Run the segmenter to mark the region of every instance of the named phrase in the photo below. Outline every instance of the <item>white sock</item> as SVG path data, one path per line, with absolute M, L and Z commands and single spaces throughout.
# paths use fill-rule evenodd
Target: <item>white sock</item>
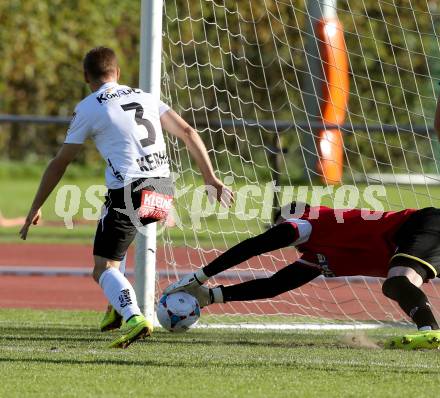
M 134 290 L 130 283 L 120 271 L 115 268 L 110 268 L 103 272 L 99 280 L 99 284 L 108 300 L 118 313 L 122 315 L 123 318 L 126 322 L 132 315 L 141 315 L 141 312 L 138 306 Z
M 126 271 L 126 266 L 127 254 L 126 254 L 123 259 L 120 263 L 119 268 L 119 270 L 124 276 Z

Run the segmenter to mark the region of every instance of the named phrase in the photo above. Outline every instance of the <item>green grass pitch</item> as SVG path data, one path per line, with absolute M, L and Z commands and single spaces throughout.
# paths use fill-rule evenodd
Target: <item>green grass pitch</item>
M 440 356 L 438 351 L 421 351 L 413 352 L 353 347 L 346 343 L 345 332 L 335 331 L 330 332 L 304 331 L 290 332 L 227 330 L 192 330 L 184 334 L 177 335 L 159 330 L 149 339 L 134 344 L 126 350 L 109 349 L 105 347 L 115 334 L 102 334 L 96 330 L 101 314 L 93 312 L 41 311 L 23 310 L 0 310 L 0 397 L 242 397 L 425 397 L 438 395 L 440 379 Z M 377 342 L 402 330 L 385 328 L 367 332 L 370 341 Z

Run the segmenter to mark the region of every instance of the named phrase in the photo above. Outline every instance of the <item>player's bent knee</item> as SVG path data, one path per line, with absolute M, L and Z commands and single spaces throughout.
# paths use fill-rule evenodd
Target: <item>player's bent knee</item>
M 427 272 L 423 267 L 419 266 L 417 270 L 411 267 L 400 265 L 398 266 L 393 266 L 389 269 L 387 278 L 389 279 L 394 277 L 398 277 L 400 276 L 405 277 L 413 284 L 418 287 L 422 285 L 424 280 L 427 278 Z
M 99 256 L 94 255 L 95 264 L 92 275 L 93 275 L 93 279 L 99 284 L 99 280 L 103 272 L 110 268 L 119 268 L 120 261 L 116 261 Z

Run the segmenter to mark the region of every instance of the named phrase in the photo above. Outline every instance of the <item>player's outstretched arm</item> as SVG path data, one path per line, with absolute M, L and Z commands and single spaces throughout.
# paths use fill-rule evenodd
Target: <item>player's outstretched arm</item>
M 223 303 L 233 301 L 248 301 L 272 298 L 276 296 L 299 287 L 309 282 L 321 274 L 321 272 L 318 268 L 302 263 L 300 260 L 280 270 L 270 277 L 252 280 L 234 285 L 226 286 L 218 286 L 211 289 L 204 286 L 199 286 L 187 291 L 198 299 L 201 308 L 214 303 Z
M 225 186 L 215 175 L 208 153 L 204 144 L 198 133 L 184 120 L 175 112 L 172 109 L 162 114 L 160 119 L 162 127 L 170 133 L 183 141 L 197 164 L 203 177 L 205 184 L 208 188 L 208 194 L 211 194 L 210 190 L 212 189 L 218 201 L 222 203 L 225 206 L 230 206 L 233 201 L 233 192 Z
M 298 238 L 298 231 L 289 223 L 283 223 L 273 227 L 261 234 L 243 241 L 230 249 L 223 253 L 209 264 L 203 268 L 203 272 L 207 277 L 211 277 L 237 265 L 255 256 L 289 246 Z
M 75 157 L 81 148 L 82 144 L 63 144 L 63 145 L 55 157 L 55 158 L 51 160 L 43 174 L 40 184 L 30 209 L 23 226 L 20 231 L 20 237 L 25 241 L 30 226 L 38 224 L 41 214 L 41 208 L 46 200 L 47 198 L 56 186 L 63 175 L 68 165 Z
M 282 223 L 255 237 L 250 238 L 236 245 L 225 252 L 218 257 L 209 264 L 193 274 L 187 275 L 180 280 L 172 284 L 165 289 L 164 293 L 169 294 L 181 290 L 187 290 L 201 285 L 211 277 L 237 265 L 255 256 L 285 247 L 291 245 L 298 237 L 297 229 L 293 227 L 290 223 Z
M 282 269 L 268 278 L 257 279 L 226 287 L 222 286 L 212 289 L 214 302 L 247 301 L 271 298 L 286 292 L 297 288 L 309 282 L 319 276 L 322 272 L 317 268 L 313 267 L 300 262 L 295 262 Z

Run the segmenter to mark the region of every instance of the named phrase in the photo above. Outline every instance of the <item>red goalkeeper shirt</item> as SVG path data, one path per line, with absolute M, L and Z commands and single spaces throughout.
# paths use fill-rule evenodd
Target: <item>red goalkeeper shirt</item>
M 416 210 L 410 209 L 397 212 L 375 212 L 357 209 L 349 210 L 340 210 L 322 206 L 308 208 L 301 217 L 285 220 L 296 229 L 296 239 L 293 244 L 302 254 L 301 261 L 321 268 L 324 275 L 329 276 L 350 276 L 357 275 L 383 277 L 387 275 L 390 260 L 396 249 L 394 238 L 396 232 L 399 228 Z

